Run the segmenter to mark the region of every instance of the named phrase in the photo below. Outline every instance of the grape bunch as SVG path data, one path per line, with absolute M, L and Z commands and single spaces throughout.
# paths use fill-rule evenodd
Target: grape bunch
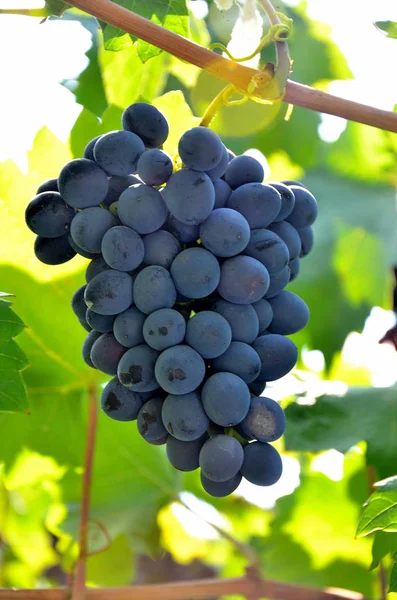
M 75 292 L 71 306 L 82 326 L 89 332 L 82 349 L 86 364 L 113 377 L 103 390 L 100 406 L 110 418 L 120 421 L 136 421 L 139 434 L 152 445 L 166 444 L 167 457 L 176 470 L 191 471 L 200 468 L 202 486 L 214 497 L 223 497 L 237 489 L 242 477 L 259 486 L 273 485 L 283 473 L 280 455 L 271 444 L 284 433 L 285 415 L 277 402 L 262 395 L 267 383 L 281 378 L 293 368 L 297 360 L 297 347 L 287 336 L 305 328 L 310 313 L 302 298 L 284 289 L 299 273 L 300 261 L 313 247 L 312 225 L 317 215 L 317 203 L 311 192 L 297 181 L 263 183 L 264 171 L 259 161 L 247 155 L 235 156 L 212 130 L 199 126 L 186 131 L 179 140 L 179 157 L 175 160 L 161 149 L 168 136 L 168 124 L 162 112 L 147 103 L 134 103 L 123 112 L 122 129 L 96 137 L 85 147 L 84 157 L 70 161 L 56 178 L 43 183 L 26 209 L 26 224 L 37 235 L 34 247 L 37 258 L 47 264 L 62 264 L 77 253 L 91 260 L 86 269 L 86 284 Z

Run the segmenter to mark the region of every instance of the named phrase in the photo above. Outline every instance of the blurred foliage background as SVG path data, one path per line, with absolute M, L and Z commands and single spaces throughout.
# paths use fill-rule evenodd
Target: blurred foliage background
M 394 267 L 397 263 L 396 240 L 397 137 L 393 134 L 296 108 L 288 122 L 284 120 L 286 106 L 266 107 L 250 102 L 240 107 L 223 108 L 213 124 L 228 147 L 239 153 L 255 148 L 269 179 L 301 178 L 319 200 L 319 218 L 315 225 L 315 251 L 305 260 L 298 279 L 290 288 L 304 298 L 312 311 L 308 328 L 293 337 L 301 352 L 295 372 L 265 390 L 287 409 L 288 426 L 285 438 L 278 443 L 286 467 L 281 481 L 268 490 L 245 484 L 231 497 L 223 500 L 210 499 L 199 485 L 197 473 L 179 474 L 168 465 L 163 447 L 152 447 L 139 438 L 134 424 L 118 423 L 100 415 L 93 481 L 90 532 L 90 550 L 106 547 L 105 527 L 113 542 L 105 551 L 88 558 L 88 583 L 97 587 L 211 576 L 239 576 L 247 564 L 239 549 L 210 523 L 256 549 L 264 577 L 316 586 L 349 588 L 371 598 L 380 597 L 379 559 L 391 574 L 391 588 L 397 587 L 391 555 L 397 551 L 395 479 L 381 485 L 359 521 L 373 482 L 397 475 L 397 360 L 394 348 L 377 342 L 395 322 L 393 310 Z M 119 128 L 122 109 L 136 100 L 154 102 L 169 118 L 172 134 L 165 149 L 173 153 L 179 136 L 203 111 L 221 85 L 215 78 L 108 27 L 102 35 L 95 20 L 74 10 L 39 26 L 40 17 L 0 15 L 0 49 L 11 57 L 0 69 L 4 90 L 2 96 L 0 162 L 0 288 L 16 298 L 0 298 L 0 373 L 9 376 L 0 386 L 0 586 L 20 587 L 63 585 L 77 552 L 76 540 L 85 438 L 87 388 L 96 376 L 98 386 L 106 380 L 90 371 L 80 357 L 84 334 L 69 307 L 72 294 L 84 281 L 85 260 L 79 257 L 60 267 L 46 267 L 33 258 L 33 236 L 24 225 L 24 208 L 42 180 L 56 176 L 67 159 L 80 156 L 87 141 L 100 133 Z M 394 17 L 370 11 L 355 1 L 348 7 L 328 2 L 290 2 L 283 8 L 295 22 L 290 45 L 294 80 L 390 108 L 397 102 L 397 88 L 383 63 L 370 79 L 363 76 L 367 55 L 397 60 L 397 43 L 376 30 L 372 21 Z M 164 13 L 158 20 L 167 26 L 204 45 L 217 40 L 227 45 L 239 14 L 238 5 L 222 13 L 213 1 L 191 0 L 187 9 L 183 1 L 173 2 L 175 14 Z M 352 14 L 356 20 L 355 52 L 348 51 L 347 32 Z M 235 34 L 234 48 L 245 54 L 244 34 Z M 138 2 L 143 14 L 149 17 L 151 3 Z M 380 520 L 378 504 L 390 507 Z M 272 50 L 265 49 L 262 60 L 272 60 Z M 26 40 L 19 54 L 17 37 Z

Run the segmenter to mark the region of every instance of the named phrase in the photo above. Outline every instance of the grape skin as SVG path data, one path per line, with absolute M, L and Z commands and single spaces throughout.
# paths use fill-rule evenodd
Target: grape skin
M 206 173 L 210 178 L 213 182 L 220 179 L 224 175 L 229 162 L 229 157 L 227 149 L 223 145 L 223 150 L 221 159 L 217 165 L 209 170 L 205 170 Z
M 286 424 L 285 413 L 278 403 L 269 398 L 261 396 L 251 398 L 251 405 L 248 414 L 239 426 L 242 432 L 249 439 L 255 439 L 261 442 L 272 442 L 280 438 L 284 433 Z
M 227 207 L 235 210 L 242 214 L 246 219 L 251 229 L 255 229 L 264 228 L 274 221 L 280 211 L 281 205 L 281 195 L 276 189 L 269 185 L 260 183 L 250 183 L 238 187 L 230 196 L 227 203 Z
M 217 209 L 226 207 L 227 202 L 230 196 L 232 191 L 229 185 L 222 179 L 218 179 L 213 182 L 215 194 L 214 209 Z
M 67 262 L 76 256 L 76 251 L 71 247 L 67 234 L 56 238 L 47 238 L 40 236 L 36 237 L 34 245 L 34 251 L 36 258 L 46 265 L 59 265 Z
M 290 270 L 288 265 L 277 273 L 273 274 L 270 278 L 270 282 L 269 287 L 265 295 L 265 299 L 269 300 L 274 297 L 278 295 L 286 286 L 290 280 Z
M 170 214 L 167 221 L 167 227 L 170 233 L 177 239 L 181 242 L 186 244 L 197 241 L 199 237 L 199 224 L 195 225 L 190 225 L 181 222 L 177 220 L 174 216 Z
M 307 305 L 300 297 L 293 293 L 288 291 L 281 291 L 276 297 L 272 298 L 269 302 L 272 308 L 273 314 L 273 319 L 267 329 L 270 333 L 274 333 L 284 335 L 290 335 L 296 333 L 305 327 L 308 323 L 310 314 Z
M 169 433 L 176 438 L 182 441 L 193 441 L 203 436 L 209 424 L 209 420 L 204 410 L 200 400 L 200 396 L 196 391 L 182 395 L 177 395 L 169 394 L 164 401 L 162 408 L 162 417 L 164 425 Z
M 25 221 L 30 230 L 36 234 L 44 237 L 53 238 L 60 237 L 69 231 L 70 225 L 75 215 L 75 210 L 66 204 L 59 193 L 50 191 L 41 193 L 35 196 L 28 205 L 25 212 Z
M 96 143 L 100 138 L 103 134 L 99 134 L 91 140 L 88 143 L 85 147 L 83 154 L 83 157 L 92 161 L 95 161 L 94 157 L 93 150 Z
M 216 256 L 225 257 L 229 257 L 234 256 L 242 252 L 246 247 L 250 239 L 250 228 L 248 223 L 244 217 L 236 211 L 226 208 L 214 209 L 206 221 L 201 224 L 200 229 L 200 238 L 204 247 L 210 251 Z
M 91 259 L 91 260 L 96 258 L 100 255 L 99 254 L 95 252 L 89 252 L 83 249 L 79 246 L 76 243 L 70 235 L 68 237 L 69 244 L 75 252 L 76 253 L 85 258 Z
M 212 481 L 206 477 L 203 473 L 200 474 L 200 478 L 202 486 L 207 493 L 212 496 L 218 498 L 225 497 L 233 493 L 238 487 L 242 479 L 242 475 L 238 472 L 234 477 L 223 482 L 216 482 Z
M 150 314 L 146 319 L 143 325 L 143 335 L 146 343 L 156 350 L 161 351 L 169 347 L 183 343 L 186 330 L 186 324 L 185 320 L 181 314 L 175 310 L 171 309 L 160 309 Z
M 250 240 L 244 251 L 245 255 L 250 256 L 258 260 L 265 266 L 269 273 L 269 275 L 273 275 L 283 269 L 288 263 L 290 258 L 288 249 L 284 241 L 275 233 L 266 229 L 262 228 L 252 230 L 250 234 Z
M 133 298 L 132 295 L 133 282 L 131 277 L 127 273 L 109 270 L 98 274 L 88 283 L 85 293 L 85 301 L 88 307 L 94 311 L 102 315 L 116 315 L 124 311 L 131 306 Z
M 99 205 L 105 199 L 109 189 L 108 179 L 104 170 L 94 161 L 83 158 L 73 160 L 66 165 L 61 171 L 58 180 L 59 190 L 61 195 L 67 204 L 72 207 L 82 209 Z
M 173 435 L 168 436 L 166 450 L 168 459 L 172 466 L 178 470 L 188 472 L 196 470 L 199 466 L 199 454 L 204 443 L 209 437 L 205 434 L 194 441 L 182 441 L 172 436 Z
M 253 484 L 261 486 L 270 486 L 277 482 L 281 476 L 283 468 L 280 455 L 274 447 L 267 443 L 262 443 L 257 441 L 246 445 L 244 448 L 244 460 L 241 469 L 242 476 Z
M 164 426 L 161 415 L 162 411 L 163 399 L 158 397 L 154 397 L 143 404 L 138 414 L 137 421 L 137 428 L 139 433 L 146 441 L 153 442 L 159 441 L 166 436 L 168 432 Z
M 126 176 L 113 176 L 108 178 L 109 189 L 106 198 L 104 199 L 104 203 L 108 208 L 114 203 L 118 201 L 121 194 L 129 187 L 135 184 L 140 184 L 141 182 L 139 178 L 133 175 L 128 175 Z
M 142 263 L 144 255 L 144 245 L 141 237 L 131 228 L 124 226 L 115 226 L 108 230 L 104 235 L 102 239 L 101 248 L 103 257 L 111 268 L 121 271 L 133 271 Z
M 252 183 L 259 183 L 263 181 L 264 175 L 264 170 L 262 166 L 255 158 L 245 155 L 234 157 L 230 161 L 226 169 L 224 177 L 225 181 L 233 190 L 245 184 Z
M 37 195 L 44 192 L 59 192 L 58 182 L 58 178 L 51 178 L 41 183 L 37 189 L 36 194 Z
M 143 237 L 144 251 L 143 265 L 157 265 L 169 270 L 173 261 L 182 249 L 181 244 L 176 237 L 167 231 L 159 230 L 147 235 Z
M 231 303 L 221 299 L 213 305 L 212 310 L 223 316 L 228 322 L 231 328 L 233 341 L 238 341 L 250 344 L 255 340 L 259 333 L 259 323 L 257 314 L 254 309 L 256 303 L 249 305 L 240 305 Z
M 227 350 L 231 343 L 232 335 L 230 326 L 226 319 L 216 312 L 210 311 L 203 311 L 196 314 L 188 320 L 186 331 L 186 343 L 198 352 L 204 359 L 211 359 L 221 355 Z
M 179 221 L 188 225 L 197 225 L 204 221 L 209 217 L 214 206 L 215 198 L 215 191 L 211 180 L 205 173 L 185 168 L 173 173 L 162 193 L 166 204 L 172 215 Z
M 256 380 L 248 384 L 251 393 L 256 396 L 260 396 L 266 388 L 266 382 L 261 380 L 262 379 L 257 378 Z
M 109 333 L 113 331 L 113 326 L 115 318 L 114 315 L 99 315 L 87 307 L 85 320 L 90 327 L 96 331 L 103 333 Z
M 144 343 L 143 329 L 143 325 L 147 316 L 135 307 L 132 307 L 117 315 L 114 322 L 113 331 L 116 339 L 125 347 L 130 348 Z
M 221 274 L 218 289 L 219 294 L 226 300 L 238 304 L 251 304 L 263 297 L 269 288 L 270 280 L 267 270 L 260 262 L 253 258 L 246 256 L 239 255 L 224 261 L 221 267 Z
M 91 350 L 91 360 L 95 367 L 99 370 L 110 375 L 117 375 L 117 367 L 120 360 L 126 351 L 126 348 L 117 341 L 112 333 L 104 333 L 94 343 Z
M 295 205 L 293 210 L 286 220 L 288 222 L 297 229 L 305 228 L 312 225 L 317 218 L 318 210 L 317 202 L 314 196 L 306 188 L 297 186 L 292 186 L 289 188 L 293 191 L 295 198 Z
M 261 335 L 263 331 L 265 331 L 271 322 L 273 318 L 273 312 L 270 304 L 267 300 L 263 298 L 252 304 L 252 306 L 256 312 L 258 317 L 259 323 L 259 335 Z
M 240 443 L 233 437 L 225 435 L 218 435 L 206 441 L 203 446 L 200 452 L 199 461 L 201 471 L 206 478 L 216 482 L 224 482 L 231 479 L 237 475 L 243 463 L 244 457 L 244 452 Z
M 250 393 L 246 384 L 241 378 L 234 374 L 229 372 L 216 373 L 207 379 L 202 390 L 202 401 L 204 409 L 209 418 L 215 423 L 224 427 L 234 426 L 241 422 L 247 414 L 250 406 Z
M 85 291 L 87 286 L 83 285 L 75 291 L 72 297 L 71 303 L 72 309 L 77 318 L 82 321 L 86 320 L 86 316 L 87 306 L 84 299 Z
M 136 171 L 138 159 L 145 149 L 143 142 L 136 134 L 128 131 L 112 131 L 101 136 L 94 146 L 93 152 L 95 160 L 103 170 L 110 175 L 119 176 L 128 176 Z
M 266 381 L 274 381 L 284 376 L 291 371 L 297 362 L 298 354 L 296 346 L 290 339 L 278 334 L 269 334 L 258 337 L 252 346 L 258 354 L 261 360 L 261 370 L 259 378 Z
M 203 298 L 214 292 L 218 285 L 220 280 L 220 267 L 216 258 L 207 250 L 200 248 L 188 248 L 180 253 L 175 259 L 171 266 L 171 274 L 177 289 L 180 293 L 188 298 Z
M 308 255 L 311 251 L 313 247 L 314 241 L 313 229 L 309 226 L 298 230 L 297 231 L 301 241 L 301 251 L 299 255 L 302 258 Z
M 167 139 L 169 131 L 168 123 L 164 115 L 155 107 L 147 103 L 138 102 L 131 105 L 124 110 L 122 117 L 122 123 L 123 129 L 133 132 L 140 137 L 147 148 L 160 147 Z
M 289 252 L 290 260 L 293 260 L 298 257 L 301 251 L 301 243 L 299 235 L 297 231 L 291 224 L 286 221 L 279 221 L 281 222 L 273 223 L 267 228 L 275 233 L 284 241 L 287 246 Z
M 149 314 L 162 308 L 172 308 L 176 301 L 176 291 L 175 286 L 168 271 L 162 267 L 158 266 L 150 266 L 144 268 L 135 278 L 133 289 L 133 300 L 138 309 L 145 314 Z
M 109 265 L 106 262 L 101 255 L 99 255 L 91 261 L 87 267 L 85 276 L 86 278 L 86 282 L 89 283 L 94 277 L 100 273 L 110 269 Z
M 205 371 L 205 364 L 201 356 L 193 349 L 186 345 L 179 345 L 168 348 L 162 352 L 157 360 L 155 367 L 155 377 L 161 387 L 170 394 L 180 395 L 189 393 L 197 389 L 204 379 Z
M 145 344 L 141 344 L 129 349 L 122 357 L 118 365 L 117 374 L 119 379 L 122 384 L 133 391 L 140 392 L 149 392 L 157 389 L 159 385 L 155 378 L 154 369 L 157 358 L 159 353 Z
M 171 158 L 168 154 L 161 150 L 154 148 L 145 151 L 140 157 L 138 161 L 137 168 L 139 174 L 142 180 L 145 183 L 152 186 L 158 186 L 167 182 L 173 171 L 173 163 Z
M 279 212 L 277 216 L 274 220 L 274 222 L 278 222 L 283 220 L 287 218 L 291 213 L 294 207 L 295 203 L 295 197 L 292 189 L 283 183 L 266 182 L 271 186 L 275 188 L 281 195 L 281 207 Z
M 197 171 L 206 171 L 215 168 L 220 162 L 223 156 L 224 147 L 218 135 L 213 131 L 205 127 L 199 126 L 186 131 L 180 138 L 178 146 L 178 151 L 181 159 L 186 166 Z
M 75 243 L 84 250 L 91 253 L 95 253 L 99 254 L 101 251 L 101 244 L 104 234 L 111 228 L 119 224 L 116 217 L 111 214 L 108 210 L 100 207 L 91 207 L 77 213 L 72 221 L 70 230 L 71 236 Z
M 242 342 L 233 341 L 224 353 L 212 361 L 212 367 L 215 372 L 227 372 L 232 373 L 238 376 L 246 383 L 251 383 L 258 377 L 261 369 L 261 362 L 259 357 L 255 350 L 250 346 Z
M 118 217 L 123 224 L 131 228 L 140 234 L 149 234 L 161 228 L 165 222 L 168 214 L 167 208 L 159 191 L 156 190 L 151 187 L 144 184 L 136 184 L 126 189 L 121 195 L 118 201 Z
M 115 420 L 124 422 L 136 420 L 143 403 L 143 399 L 138 393 L 130 391 L 120 383 L 117 377 L 114 377 L 105 387 L 101 396 L 101 407 L 107 416 Z
M 94 369 L 96 369 L 91 359 L 91 350 L 94 344 L 99 338 L 102 335 L 99 332 L 92 330 L 85 339 L 82 348 L 82 356 L 87 365 Z
M 292 261 L 289 262 L 290 277 L 289 280 L 291 282 L 295 280 L 298 277 L 300 269 L 300 258 L 297 258 Z

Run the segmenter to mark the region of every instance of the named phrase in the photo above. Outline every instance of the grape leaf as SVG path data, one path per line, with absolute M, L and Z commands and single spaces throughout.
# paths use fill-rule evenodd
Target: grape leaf
M 384 557 L 389 554 L 393 554 L 397 552 L 397 534 L 381 531 L 376 531 L 374 537 L 372 549 L 372 562 L 370 566 L 370 571 L 376 568 Z
M 371 496 L 366 504 L 357 528 L 357 536 L 362 537 L 379 530 L 389 532 L 397 532 L 397 476 L 395 476 L 379 482 L 376 485 L 376 490 Z
M 379 22 L 375 22 L 375 27 L 389 38 L 397 39 L 397 22 L 389 21 L 377 21 Z M 397 580 L 397 572 L 396 574 L 396 582 Z

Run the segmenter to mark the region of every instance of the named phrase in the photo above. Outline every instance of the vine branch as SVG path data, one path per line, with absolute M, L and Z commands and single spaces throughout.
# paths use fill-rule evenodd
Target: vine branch
M 180 59 L 195 65 L 230 83 L 247 92 L 253 76 L 260 74 L 263 77 L 263 71 L 259 71 L 227 59 L 134 13 L 110 0 L 68 0 L 69 4 L 84 11 L 101 20 L 113 25 L 166 51 Z M 284 97 L 284 102 L 312 110 L 340 117 L 389 131 L 397 133 L 397 113 L 379 109 L 341 98 L 313 88 L 288 80 Z M 257 88 L 258 96 L 262 89 Z

